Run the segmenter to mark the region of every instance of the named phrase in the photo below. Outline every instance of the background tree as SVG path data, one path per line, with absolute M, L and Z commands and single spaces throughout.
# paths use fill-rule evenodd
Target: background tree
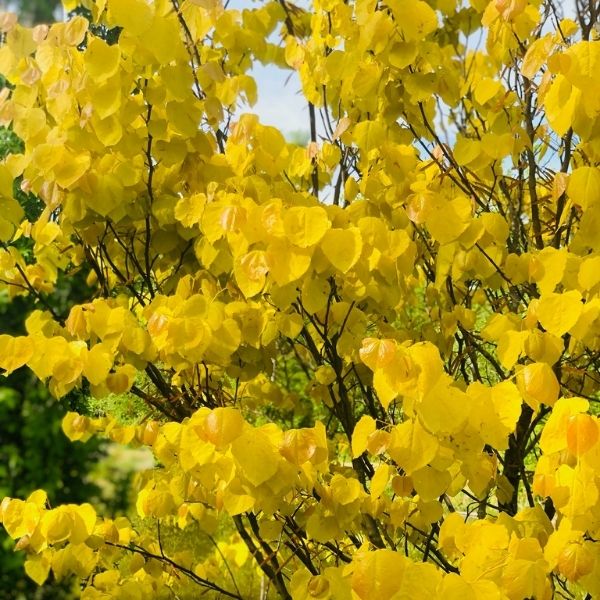
M 98 495 L 100 489 L 85 479 L 100 457 L 101 440 L 90 440 L 87 444 L 74 448 L 61 432 L 60 423 L 68 409 L 82 404 L 74 399 L 58 403 L 49 394 L 47 388 L 30 373 L 22 370 L 7 377 L 0 377 L 0 496 L 26 496 L 40 487 L 47 489 L 56 502 L 80 502 Z M 46 585 L 41 588 L 23 574 L 24 556 L 14 552 L 14 543 L 3 530 L 0 534 L 0 598 L 60 598 L 72 595 L 70 582 L 57 585 Z M 0 297 L 0 334 L 19 335 L 25 333 L 24 318 L 34 307 L 34 299 L 22 296 L 11 301 L 5 290 Z M 51 299 L 56 310 L 64 310 L 66 298 L 76 299 L 83 281 L 67 282 L 63 280 L 57 286 L 57 294 Z M 22 143 L 10 129 L 2 127 L 0 131 L 0 154 L 2 158 L 23 151 Z M 39 199 L 24 193 L 16 186 L 14 194 L 30 219 L 35 219 L 41 211 Z M 19 247 L 24 254 L 31 250 L 30 244 L 21 243 Z
M 59 402 L 52 398 L 47 389 L 31 372 L 21 370 L 6 377 L 0 377 L 0 496 L 26 496 L 38 488 L 45 488 L 55 503 L 80 502 L 92 498 L 116 511 L 123 510 L 126 491 L 116 487 L 111 497 L 107 497 L 90 479 L 90 472 L 105 455 L 106 441 L 95 439 L 74 447 L 63 434 L 60 424 L 67 411 L 74 408 L 85 409 L 85 401 L 73 394 Z M 56 599 L 73 596 L 72 581 L 48 582 L 41 588 L 23 573 L 24 555 L 14 552 L 14 543 L 4 531 L 0 531 L 0 598 L 11 600 L 26 598 L 45 598 Z M 0 334 L 21 335 L 25 333 L 25 318 L 35 307 L 35 299 L 23 296 L 11 299 L 5 289 L 0 295 Z M 57 312 L 65 311 L 69 305 L 89 293 L 81 274 L 71 279 L 61 278 L 48 301 Z M 55 8 L 61 3 L 45 0 L 41 2 L 20 2 L 21 15 L 28 23 L 52 22 Z M 31 222 L 42 212 L 43 202 L 33 194 L 24 192 L 19 188 L 20 178 L 14 185 L 15 197 Z M 10 128 L 2 126 L 0 130 L 0 157 L 4 159 L 11 154 L 23 152 L 22 142 Z M 22 239 L 18 249 L 26 256 L 33 250 L 29 240 Z M 125 473 L 116 477 L 117 484 L 129 481 Z
M 62 427 L 74 442 L 95 436 L 151 447 L 157 463 L 138 480 L 135 517 L 109 519 L 89 504 L 56 506 L 43 491 L 1 502 L 0 520 L 27 558 L 24 569 L 35 582 L 76 576 L 83 598 L 146 597 L 318 598 L 571 598 L 599 596 L 598 392 L 600 177 L 598 165 L 597 1 L 577 1 L 573 20 L 551 1 L 316 1 L 308 12 L 285 2 L 267 2 L 248 11 L 227 10 L 219 2 L 112 0 L 86 3 L 90 16 L 30 32 L 5 19 L 0 65 L 13 87 L 1 98 L 0 119 L 23 140 L 24 149 L 1 163 L 0 273 L 7 290 L 37 302 L 22 336 L 0 337 L 0 365 L 8 374 L 27 365 L 58 399 L 81 389 L 105 409 L 101 417 L 69 412 Z M 250 67 L 257 61 L 297 70 L 308 107 L 310 143 L 301 147 L 239 108 L 257 98 Z M 62 313 L 49 300 L 60 279 L 83 273 L 91 292 Z M 135 426 L 118 421 L 110 401 L 114 393 L 142 400 L 149 409 Z M 13 196 L 14 180 L 45 202 L 41 214 L 29 218 Z M 93 32 L 117 31 L 110 45 Z
M 3 0 L 0 4 L 0 9 L 14 11 L 18 13 L 22 22 L 31 25 L 35 25 L 45 23 L 52 23 L 56 18 L 57 12 L 61 10 L 61 5 L 60 0 Z
M 19 9 L 22 15 L 33 24 L 46 23 L 50 23 L 54 21 L 57 8 L 61 5 L 60 0 L 19 0 Z

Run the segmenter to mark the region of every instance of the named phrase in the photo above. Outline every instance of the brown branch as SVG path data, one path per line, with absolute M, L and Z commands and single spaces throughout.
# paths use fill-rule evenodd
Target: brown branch
M 145 152 L 146 160 L 146 165 L 148 169 L 147 190 L 149 201 L 149 206 L 145 216 L 145 231 L 144 254 L 145 265 L 144 276 L 151 297 L 154 297 L 154 291 L 152 281 L 152 268 L 150 259 L 151 237 L 151 213 L 154 202 L 153 181 L 155 166 L 152 156 L 153 135 L 150 132 L 150 124 L 152 113 L 152 105 L 148 104 L 146 120 L 146 126 L 148 131 L 147 144 Z
M 281 573 L 276 573 L 264 558 L 261 552 L 246 529 L 240 515 L 232 516 L 235 526 L 242 539 L 246 545 L 250 553 L 260 568 L 274 585 L 281 597 L 285 600 L 291 600 L 291 597 L 285 586 L 282 578 Z
M 142 555 L 146 558 L 151 558 L 167 564 L 184 574 L 193 581 L 202 586 L 224 595 L 230 598 L 234 598 L 239 600 L 243 600 L 243 597 L 237 593 L 231 592 L 221 587 L 214 583 L 199 576 L 191 570 L 177 563 L 173 560 L 163 554 L 156 554 L 132 543 L 128 546 L 114 542 L 104 541 L 106 545 Z

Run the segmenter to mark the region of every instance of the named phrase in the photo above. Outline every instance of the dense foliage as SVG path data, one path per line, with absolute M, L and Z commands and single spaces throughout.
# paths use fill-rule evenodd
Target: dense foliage
M 55 502 L 81 502 L 90 497 L 99 496 L 97 487 L 89 481 L 89 474 L 101 456 L 103 441 L 97 438 L 77 447 L 70 444 L 61 431 L 60 422 L 68 410 L 81 403 L 71 396 L 58 403 L 49 393 L 45 385 L 29 371 L 21 369 L 5 377 L 0 377 L 0 496 L 26 496 L 39 487 L 46 489 Z M 0 599 L 7 600 L 49 598 L 58 600 L 64 596 L 70 596 L 71 583 L 67 581 L 39 588 L 34 582 L 23 575 L 23 554 L 14 552 L 14 543 L 3 529 L 0 533 Z M 35 306 L 35 299 L 22 295 L 10 302 L 5 289 L 0 295 L 0 334 L 22 335 L 25 331 L 24 325 L 25 317 Z M 82 277 L 70 281 L 60 280 L 51 300 L 58 309 L 63 308 L 67 297 L 75 300 L 81 293 Z M 14 133 L 5 127 L 0 127 L 0 158 L 4 159 L 8 154 L 22 152 L 22 145 Z M 20 203 L 32 218 L 41 211 L 42 201 L 20 191 L 17 186 L 15 193 Z
M 569 18 L 553 0 L 355 0 L 316 0 L 307 12 L 283 0 L 241 11 L 224 7 L 219 0 L 85 0 L 88 17 L 28 30 L 4 16 L 0 69 L 10 83 L 0 98 L 0 121 L 23 141 L 23 149 L 0 162 L 0 281 L 15 302 L 22 294 L 36 302 L 23 335 L 0 335 L 0 365 L 8 375 L 26 365 L 58 399 L 78 389 L 104 408 L 101 416 L 67 413 L 62 429 L 73 442 L 98 436 L 151 449 L 157 463 L 139 479 L 135 515 L 110 519 L 88 503 L 58 505 L 42 491 L 1 502 L 0 521 L 27 557 L 24 569 L 35 582 L 76 577 L 84 598 L 213 598 L 456 599 L 584 598 L 600 595 L 600 451 L 598 418 L 600 346 L 600 92 L 597 0 L 577 0 Z M 310 143 L 300 147 L 247 111 L 258 95 L 251 68 L 257 62 L 297 71 L 306 103 Z M 87 276 L 88 297 L 67 299 L 64 312 L 47 300 L 62 278 Z M 114 414 L 112 397 L 127 394 L 149 408 L 137 424 L 125 424 Z M 14 184 L 44 201 L 41 214 L 28 215 L 12 192 Z

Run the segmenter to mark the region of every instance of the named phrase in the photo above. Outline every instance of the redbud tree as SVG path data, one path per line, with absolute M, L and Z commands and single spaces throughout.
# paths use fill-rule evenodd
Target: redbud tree
M 217 0 L 84 0 L 85 15 L 48 27 L 22 28 L 8 14 L 1 17 L 0 71 L 8 81 L 0 96 L 0 121 L 23 140 L 23 150 L 0 162 L 0 286 L 7 296 L 28 295 L 36 301 L 25 335 L 0 337 L 0 366 L 6 373 L 28 367 L 58 399 L 77 389 L 107 408 L 99 415 L 68 413 L 62 429 L 75 442 L 97 436 L 150 449 L 156 466 L 140 475 L 131 514 L 111 519 L 89 504 L 55 506 L 43 491 L 1 502 L 0 522 L 26 556 L 25 573 L 41 585 L 48 578 L 74 578 L 83 598 L 279 598 L 299 600 L 592 598 L 600 595 L 600 445 L 596 407 L 600 397 L 600 53 L 597 0 L 575 0 L 574 5 L 551 0 L 316 0 L 306 9 L 281 0 L 233 10 Z M 294 144 L 251 112 L 259 92 L 251 69 L 257 63 L 296 74 L 305 103 L 309 144 Z M 72 300 L 63 315 L 52 301 L 57 280 L 84 271 L 90 297 Z M 114 396 L 148 406 L 141 422 L 125 423 L 110 411 Z M 28 219 L 14 193 L 18 188 L 40 199 L 42 211 Z

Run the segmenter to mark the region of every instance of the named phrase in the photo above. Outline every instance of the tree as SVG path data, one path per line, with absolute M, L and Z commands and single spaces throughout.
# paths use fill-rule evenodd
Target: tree
M 11 297 L 26 295 L 37 302 L 22 336 L 0 336 L 0 365 L 8 374 L 27 365 L 58 399 L 77 389 L 106 406 L 104 417 L 69 412 L 62 429 L 75 442 L 98 436 L 151 447 L 157 463 L 138 483 L 135 515 L 109 520 L 89 504 L 50 507 L 44 491 L 1 502 L 0 521 L 27 556 L 25 570 L 32 579 L 77 577 L 85 599 L 133 597 L 330 598 L 590 598 L 600 595 L 598 392 L 600 312 L 600 182 L 598 1 L 578 0 L 571 19 L 551 0 L 410 0 L 368 1 L 316 0 L 308 12 L 282 0 L 238 12 L 213 1 L 87 0 L 91 23 L 81 16 L 48 29 L 26 30 L 6 19 L 0 67 L 13 87 L 3 95 L 0 117 L 23 140 L 24 150 L 1 163 L 0 278 Z M 255 61 L 297 71 L 308 106 L 311 141 L 301 147 L 239 108 L 255 101 L 257 90 L 249 71 Z M 58 279 L 83 272 L 93 292 L 59 312 L 47 300 Z M 109 394 L 129 394 L 146 402 L 149 414 L 136 425 L 123 425 L 110 413 Z M 41 215 L 27 220 L 13 195 L 14 178 L 46 203 Z M 119 32 L 109 44 L 92 32 L 101 28 Z M 19 251 L 21 239 L 32 240 L 32 254 Z
M 76 448 L 61 433 L 61 422 L 68 409 L 77 406 L 78 402 L 72 397 L 59 402 L 52 398 L 47 389 L 30 371 L 22 369 L 6 377 L 0 377 L 0 496 L 24 496 L 41 487 L 46 488 L 55 502 L 82 502 L 91 497 L 99 497 L 99 489 L 91 482 L 82 481 L 97 462 L 102 453 L 103 440 L 94 439 Z M 70 582 L 39 587 L 23 574 L 23 554 L 14 552 L 14 543 L 2 529 L 0 533 L 0 598 L 10 600 L 29 598 L 49 598 L 53 600 L 72 596 Z M 35 307 L 31 297 L 20 296 L 12 301 L 8 300 L 5 289 L 0 295 L 0 333 L 18 335 L 25 333 L 24 318 Z M 76 300 L 84 283 L 81 276 L 67 281 L 63 278 L 57 283 L 55 293 L 50 299 L 56 309 L 64 309 L 64 298 Z M 4 158 L 9 154 L 23 152 L 21 141 L 8 128 L 0 127 L 0 157 Z M 19 190 L 17 185 L 15 195 L 30 219 L 35 219 L 41 211 L 41 200 Z M 26 253 L 32 250 L 30 241 L 22 238 L 19 250 Z
M 60 0 L 20 0 L 18 3 L 21 13 L 25 19 L 33 24 L 46 23 L 53 22 L 56 9 L 60 4 Z
M 26 496 L 42 485 L 55 502 L 82 502 L 92 497 L 98 497 L 100 491 L 94 482 L 84 480 L 101 454 L 100 447 L 102 440 L 92 439 L 86 444 L 74 448 L 62 434 L 60 424 L 68 408 L 51 397 L 47 390 L 31 373 L 22 370 L 1 381 L 0 390 L 0 496 Z M 38 589 L 34 582 L 23 576 L 23 555 L 14 551 L 14 543 L 3 530 L 0 535 L 0 598 L 6 600 L 47 598 L 51 600 L 73 597 L 70 582 L 66 581 Z M 10 306 L 0 305 L 0 312 L 3 322 L 18 323 L 17 309 L 22 308 L 17 302 Z

